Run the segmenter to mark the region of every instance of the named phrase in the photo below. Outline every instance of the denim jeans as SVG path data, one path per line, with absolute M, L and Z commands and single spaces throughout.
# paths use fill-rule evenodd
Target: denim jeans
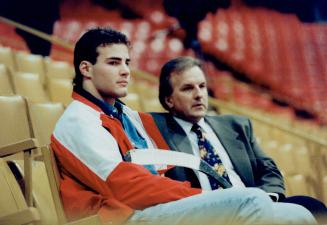
M 143 210 L 136 210 L 135 212 L 125 224 L 140 224 L 191 225 L 207 225 L 250 224 L 317 224 L 311 213 L 303 207 L 298 205 L 287 203 L 274 203 L 263 190 L 255 188 L 240 188 L 234 187 L 229 189 L 211 191 L 200 194 L 175 201 L 161 204 L 150 207 Z

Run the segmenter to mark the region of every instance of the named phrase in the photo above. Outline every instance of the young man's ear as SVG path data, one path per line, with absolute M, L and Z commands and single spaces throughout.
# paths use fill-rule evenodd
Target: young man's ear
M 89 62 L 84 60 L 84 61 L 81 62 L 79 66 L 79 69 L 81 73 L 84 77 L 84 78 L 88 79 L 92 79 L 92 64 Z
M 173 105 L 173 101 L 170 95 L 169 97 L 165 97 L 165 102 L 166 104 L 170 109 L 173 108 L 174 104 Z

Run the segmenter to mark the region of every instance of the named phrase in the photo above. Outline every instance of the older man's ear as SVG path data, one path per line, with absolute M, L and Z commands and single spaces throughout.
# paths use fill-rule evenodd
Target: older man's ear
M 172 109 L 174 105 L 173 101 L 170 95 L 169 97 L 165 97 L 165 102 L 169 108 L 170 109 Z

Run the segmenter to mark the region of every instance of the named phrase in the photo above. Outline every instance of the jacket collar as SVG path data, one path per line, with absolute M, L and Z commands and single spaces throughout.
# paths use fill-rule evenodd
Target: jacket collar
M 116 99 L 115 104 L 114 106 L 103 101 L 93 96 L 92 94 L 85 90 L 81 88 L 77 88 L 75 87 L 72 95 L 73 99 L 74 99 L 83 103 L 89 106 L 99 112 L 103 112 L 107 115 L 116 117 L 123 112 L 123 102 L 122 102 L 118 99 Z
M 186 153 L 193 154 L 191 143 L 188 139 L 189 138 L 185 138 L 187 135 L 183 129 L 176 121 L 171 114 L 165 114 L 167 124 L 166 125 L 169 139 L 167 139 L 169 143 L 169 145 L 173 145 L 173 149 L 177 149 L 180 151 L 185 151 Z

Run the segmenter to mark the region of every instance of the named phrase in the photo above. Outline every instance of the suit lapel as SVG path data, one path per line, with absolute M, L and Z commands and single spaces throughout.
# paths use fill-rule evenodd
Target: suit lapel
M 181 152 L 190 153 L 188 154 L 193 154 L 193 153 L 190 141 L 188 139 L 186 134 L 180 125 L 170 116 L 168 116 L 167 118 L 166 116 L 167 126 L 168 129 L 167 129 L 169 140 L 171 143 L 175 148 L 175 150 L 177 150 Z
M 254 185 L 254 181 L 253 174 L 251 170 L 251 164 L 244 145 L 240 139 L 239 135 L 233 130 L 230 127 L 223 124 L 217 119 L 213 117 L 205 117 L 206 122 L 209 124 L 216 134 L 226 151 L 227 152 L 236 172 L 240 177 L 246 186 L 250 186 Z
M 173 118 L 170 114 L 166 113 L 151 113 L 162 135 L 169 146 L 171 150 L 193 154 L 191 147 L 191 144 L 186 135 L 184 131 L 180 126 Z
M 166 113 L 151 113 L 160 131 L 166 142 L 169 146 L 171 150 L 193 154 L 190 141 L 188 139 L 185 132 L 180 126 L 173 118 L 173 117 Z M 171 178 L 175 180 L 186 181 L 191 182 L 192 187 L 199 188 L 201 187 L 198 178 L 198 172 L 193 170 L 182 167 L 176 167 L 166 172 L 166 176 Z

